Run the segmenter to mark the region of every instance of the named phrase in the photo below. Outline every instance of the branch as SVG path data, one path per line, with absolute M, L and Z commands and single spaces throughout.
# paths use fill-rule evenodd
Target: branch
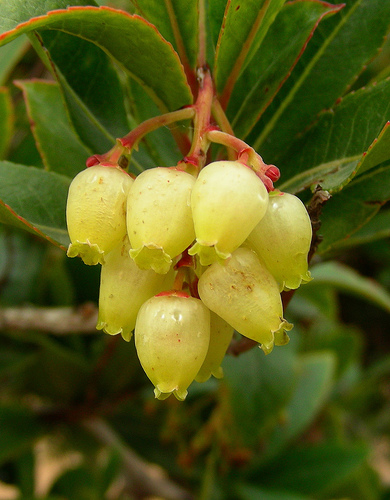
M 103 419 L 97 418 L 91 418 L 83 422 L 83 426 L 103 444 L 110 447 L 118 452 L 122 460 L 126 475 L 126 480 L 130 485 L 132 490 L 137 496 L 137 498 L 152 497 L 157 497 L 166 500 L 193 500 L 192 495 L 171 481 L 164 473 L 160 467 L 146 462 L 140 458 L 137 454 L 126 445 L 121 438 Z
M 97 307 L 92 303 L 87 303 L 78 308 L 66 307 L 48 308 L 30 306 L 20 307 L 12 307 L 0 309 L 0 328 L 11 330 L 36 330 L 60 335 L 73 334 L 92 334 L 97 332 L 96 328 L 97 320 Z

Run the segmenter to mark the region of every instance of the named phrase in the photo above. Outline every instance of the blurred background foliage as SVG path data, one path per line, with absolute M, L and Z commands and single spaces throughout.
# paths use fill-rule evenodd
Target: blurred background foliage
M 224 362 L 224 379 L 193 385 L 184 404 L 170 398 L 164 402 L 156 401 L 148 381 L 139 364 L 132 342 L 94 332 L 89 324 L 95 320 L 99 281 L 99 268 L 85 266 L 79 259 L 67 259 L 62 249 L 18 227 L 0 224 L 0 462 L 1 498 L 91 500 L 152 498 L 218 500 L 297 500 L 320 499 L 384 500 L 390 497 L 390 339 L 389 335 L 390 285 L 389 205 L 383 204 L 376 229 L 363 227 L 353 235 L 354 242 L 314 257 L 312 264 L 313 281 L 297 290 L 286 311 L 286 318 L 294 323 L 290 344 L 265 357 L 258 348 L 237 356 L 227 356 Z M 0 84 L 9 91 L 14 108 L 12 139 L 2 154 L 9 162 L 44 168 L 42 155 L 32 133 L 23 92 L 28 86 L 14 81 L 53 78 L 23 34 L 0 50 Z M 369 63 L 354 84 L 351 91 L 390 75 L 390 45 L 387 41 L 382 52 Z M 169 163 L 173 157 L 165 142 L 166 130 L 151 139 L 152 147 L 139 153 L 138 161 L 149 167 L 156 161 Z M 74 310 L 80 325 L 69 332 L 60 325 Z M 133 3 L 124 0 L 97 3 L 134 12 Z M 44 327 L 54 311 L 57 328 Z M 139 115 L 151 113 L 152 104 L 147 102 Z M 136 87 L 133 96 L 142 91 Z

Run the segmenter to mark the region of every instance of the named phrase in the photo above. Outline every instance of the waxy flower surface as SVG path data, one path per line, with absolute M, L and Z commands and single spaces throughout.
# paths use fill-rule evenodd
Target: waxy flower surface
M 80 256 L 86 264 L 91 265 L 104 262 L 104 256 L 119 244 L 126 234 L 126 207 L 127 195 L 133 182 L 132 178 L 119 167 L 111 167 L 96 165 L 81 171 L 73 180 L 69 188 L 66 213 L 68 231 L 71 242 L 67 253 L 69 257 Z

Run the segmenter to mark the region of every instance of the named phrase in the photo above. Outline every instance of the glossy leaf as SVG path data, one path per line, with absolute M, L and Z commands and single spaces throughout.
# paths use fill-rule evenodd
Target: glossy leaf
M 236 81 L 242 71 L 250 62 L 259 47 L 275 17 L 282 7 L 285 0 L 231 0 L 227 3 L 222 26 L 217 44 L 214 65 L 214 73 L 217 91 L 221 96 L 222 105 L 226 106 Z
M 290 1 L 283 7 L 270 27 L 262 43 L 254 56 L 250 65 L 248 65 L 238 80 L 228 106 L 227 113 L 230 118 L 235 133 L 241 138 L 245 138 L 263 113 L 290 74 L 305 48 L 318 24 L 325 16 L 336 12 L 340 9 L 318 0 Z M 295 27 L 299 25 L 299 31 Z
M 20 81 L 16 84 L 23 90 L 32 130 L 45 167 L 49 170 L 72 177 L 85 167 L 85 161 L 91 153 L 83 146 L 71 128 L 58 85 L 52 82 L 35 80 L 33 81 Z
M 162 127 L 146 135 L 139 147 L 139 153 L 144 147 L 144 155 L 142 156 L 133 151 L 131 161 L 140 156 L 140 165 L 143 169 L 158 166 L 171 166 L 176 164 L 183 157 L 168 127 Z M 138 83 L 133 80 L 129 79 L 129 92 L 132 97 L 130 112 L 134 120 L 134 124 L 141 123 L 152 116 L 157 116 L 159 113 L 158 108 L 142 87 Z M 173 126 L 176 131 L 180 131 L 182 126 L 184 134 L 186 130 L 183 126 L 183 122 L 176 122 Z M 145 152 L 149 152 L 150 158 L 146 157 Z M 188 143 L 188 151 L 190 146 Z
M 347 266 L 337 262 L 329 261 L 317 265 L 312 267 L 311 272 L 314 279 L 308 284 L 308 288 L 330 286 L 344 292 L 355 295 L 363 299 L 365 299 L 384 309 L 385 311 L 390 312 L 390 292 L 386 291 L 381 285 L 370 278 L 366 278 Z
M 322 224 L 320 233 L 324 239 L 317 250 L 321 254 L 341 248 L 346 244 L 348 245 L 348 239 L 365 224 L 376 215 L 380 208 L 386 201 L 390 199 L 390 167 L 388 164 L 367 172 L 357 178 L 343 189 L 340 193 L 336 193 L 325 205 L 321 216 Z
M 315 126 L 289 149 L 285 166 L 282 171 L 282 183 L 278 188 L 291 192 L 295 192 L 311 185 L 319 184 L 325 189 L 332 191 L 338 191 L 345 185 L 358 173 L 363 172 L 376 166 L 390 158 L 390 128 L 387 121 L 390 111 L 390 80 L 386 80 L 376 85 L 362 89 L 345 97 L 333 110 L 323 113 Z
M 267 162 L 277 163 L 283 169 L 289 159 L 286 155 L 286 150 L 298 134 L 302 134 L 314 120 L 320 111 L 331 108 L 339 98 L 346 92 L 370 59 L 374 57 L 383 43 L 390 20 L 390 3 L 382 0 L 346 0 L 346 5 L 341 12 L 320 25 L 288 82 L 276 99 L 274 105 L 270 106 L 251 135 L 251 143 Z
M 15 458 L 26 451 L 31 447 L 38 437 L 43 436 L 43 427 L 35 415 L 29 410 L 16 406 L 0 406 L 0 463 L 2 464 L 7 461 Z
M 16 306 L 33 302 L 36 292 L 44 262 L 46 247 L 39 239 L 24 231 L 15 231 L 11 228 L 0 224 L 0 275 L 4 281 L 1 292 L 1 303 L 4 305 L 12 305 Z
M 37 359 L 37 364 L 30 369 L 26 374 L 24 382 L 26 388 L 44 399 L 56 398 L 60 393 L 62 402 L 65 405 L 76 398 L 81 394 L 90 374 L 90 365 L 88 360 L 79 352 L 75 348 L 70 348 L 63 342 L 47 335 L 43 335 L 39 332 L 23 332 L 20 337 L 26 342 L 33 344 L 38 354 Z
M 38 234 L 63 247 L 67 247 L 69 243 L 68 233 L 66 228 L 65 213 L 66 201 L 70 178 L 52 172 L 48 172 L 37 168 L 14 164 L 4 161 L 0 165 L 0 222 L 13 225 Z
M 365 445 L 342 446 L 338 444 L 328 443 L 315 446 L 304 446 L 292 448 L 276 458 L 272 463 L 256 471 L 257 480 L 260 484 L 270 486 L 276 483 L 280 489 L 308 495 L 317 498 L 322 493 L 332 489 L 342 481 L 355 472 L 364 464 L 369 451 Z
M 29 46 L 28 40 L 23 36 L 9 44 L 0 51 L 0 85 L 4 85 L 6 82 L 15 65 L 26 51 Z
M 296 384 L 291 398 L 284 411 L 283 423 L 278 425 L 272 433 L 269 440 L 266 452 L 263 459 L 266 461 L 270 456 L 274 456 L 293 439 L 305 430 L 310 424 L 316 416 L 328 397 L 333 385 L 333 378 L 335 373 L 336 361 L 334 353 L 330 352 L 319 352 L 302 355 L 297 359 L 297 369 Z
M 293 388 L 294 380 L 293 364 L 294 354 L 292 349 L 280 347 L 274 349 L 272 355 L 266 356 L 258 349 L 242 354 L 238 358 L 226 357 L 223 364 L 224 374 L 223 382 L 227 385 L 230 401 L 230 405 L 238 433 L 242 435 L 245 441 L 253 445 L 259 437 L 268 431 L 268 426 L 275 424 L 282 409 L 286 404 Z M 278 384 L 273 383 L 278 379 Z M 242 425 L 243 420 L 246 424 Z
M 127 116 L 124 106 L 124 95 L 117 71 L 108 55 L 103 52 L 99 47 L 81 38 L 58 31 L 45 30 L 34 34 L 30 34 L 30 40 L 40 56 L 59 83 L 71 118 L 79 136 L 93 153 L 101 153 L 111 148 L 116 138 L 126 134 L 128 130 Z
M 368 149 L 366 153 L 364 153 L 363 157 L 360 161 L 357 169 L 359 175 L 368 170 L 390 159 L 390 121 L 387 121 L 384 127 L 380 133 L 377 139 L 375 139 Z M 388 80 L 389 86 L 390 84 L 390 80 Z
M 216 48 L 218 43 L 218 40 L 222 26 L 225 12 L 226 8 L 227 0 L 215 0 L 211 1 L 206 1 L 206 19 L 207 41 L 208 44 L 207 49 L 207 59 L 209 63 L 210 67 L 213 67 L 215 55 Z
M 351 237 L 344 241 L 343 246 L 355 246 L 390 237 L 390 210 L 383 209 L 376 215 L 365 225 L 360 229 L 355 232 Z
M 0 30 L 1 33 L 12 30 L 20 23 L 27 22 L 32 18 L 46 14 L 49 11 L 57 9 L 66 9 L 69 5 L 69 0 L 45 0 L 45 2 L 38 0 L 34 0 L 27 2 L 24 0 L 8 0 L 5 2 L 1 2 L 1 7 Z M 96 5 L 95 0 L 72 0 L 72 5 L 79 6 Z
M 155 25 L 164 38 L 170 42 L 178 53 L 187 73 L 191 73 L 196 65 L 196 58 L 198 46 L 198 0 L 188 0 L 184 2 L 181 0 L 168 0 L 157 2 L 154 0 L 132 0 L 136 6 L 141 16 L 150 22 Z
M 0 159 L 4 158 L 10 144 L 10 142 L 13 131 L 14 112 L 10 94 L 8 88 L 0 88 Z
M 24 33 L 34 30 L 55 29 L 77 36 L 97 44 L 134 78 L 142 83 L 158 104 L 161 109 L 173 110 L 191 103 L 192 97 L 180 60 L 170 44 L 164 40 L 154 27 L 138 16 L 128 14 L 124 12 L 107 7 L 71 7 L 67 9 L 54 11 L 31 20 L 8 32 L 1 35 L 0 39 L 3 44 Z

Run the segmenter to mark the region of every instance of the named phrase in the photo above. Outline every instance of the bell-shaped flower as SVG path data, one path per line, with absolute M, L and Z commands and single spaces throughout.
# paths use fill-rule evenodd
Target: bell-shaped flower
M 232 339 L 234 331 L 233 327 L 212 311 L 210 317 L 210 342 L 206 357 L 195 379 L 198 382 L 206 382 L 210 377 L 212 375 L 217 378 L 223 378 L 223 371 L 221 364 Z
M 70 257 L 80 256 L 86 264 L 91 265 L 104 262 L 104 256 L 121 242 L 126 233 L 126 205 L 127 195 L 133 180 L 130 176 L 119 167 L 96 165 L 81 171 L 73 180 L 69 188 L 66 211 L 68 231 L 71 243 L 66 254 Z
M 251 168 L 238 161 L 219 161 L 210 164 L 201 170 L 192 191 L 191 202 L 196 238 L 196 242 L 188 252 L 192 255 L 198 254 L 202 265 L 208 265 L 218 260 L 223 261 L 243 243 L 253 229 L 265 214 L 268 202 L 267 190 L 262 181 Z
M 138 267 L 129 255 L 130 246 L 127 235 L 123 242 L 106 255 L 104 264 L 102 266 L 100 281 L 98 322 L 96 329 L 102 330 L 111 335 L 121 334 L 126 341 L 130 340 L 138 312 L 144 302 L 158 293 L 165 289 L 170 289 L 173 284 L 174 276 L 173 269 L 166 275 L 157 274 L 152 270 L 143 270 Z
M 156 167 L 143 172 L 136 178 L 128 196 L 127 211 L 127 230 L 132 248 L 130 255 L 141 269 L 152 269 L 159 273 L 166 273 L 170 269 L 173 259 L 184 251 L 191 243 L 195 237 L 190 204 L 191 191 L 195 182 L 195 178 L 186 172 L 173 168 Z
M 166 294 L 161 294 L 151 298 L 143 304 L 138 314 L 135 330 L 135 343 L 139 359 L 144 370 L 155 387 L 155 396 L 159 399 L 165 399 L 172 393 L 180 400 L 184 400 L 187 394 L 187 389 L 199 371 L 206 356 L 210 335 L 210 313 L 206 306 L 198 299 L 188 296 L 182 292 L 174 292 Z
M 270 353 L 274 345 L 280 345 L 287 343 L 289 339 L 285 332 L 291 329 L 292 325 L 283 318 L 283 311 L 278 284 L 266 267 L 252 250 L 241 247 L 235 251 L 224 266 L 217 262 L 211 265 L 202 275 L 199 280 L 198 287 L 199 296 L 206 306 L 221 317 L 241 334 L 260 343 L 264 353 Z
M 248 245 L 253 249 L 264 262 L 278 283 L 280 291 L 298 288 L 303 283 L 312 280 L 308 267 L 308 253 L 310 248 L 312 236 L 312 228 L 310 219 L 306 209 L 301 200 L 292 194 L 276 191 L 269 194 L 269 202 L 266 214 L 250 234 L 247 240 Z

